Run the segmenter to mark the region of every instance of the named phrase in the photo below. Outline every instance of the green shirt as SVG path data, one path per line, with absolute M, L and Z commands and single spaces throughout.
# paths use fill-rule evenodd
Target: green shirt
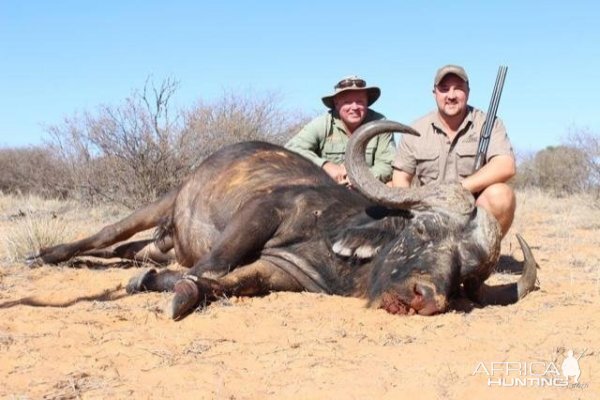
M 306 125 L 291 139 L 286 143 L 285 147 L 305 157 L 320 167 L 328 161 L 341 165 L 345 160 L 346 147 L 349 140 L 349 136 L 342 121 L 335 112 L 331 111 L 314 119 Z M 392 132 L 376 136 L 368 142 L 366 149 L 366 161 L 375 177 L 383 182 L 391 180 L 392 170 L 391 164 L 394 158 L 395 150 L 395 145 Z M 384 115 L 369 109 L 363 123 L 385 119 Z

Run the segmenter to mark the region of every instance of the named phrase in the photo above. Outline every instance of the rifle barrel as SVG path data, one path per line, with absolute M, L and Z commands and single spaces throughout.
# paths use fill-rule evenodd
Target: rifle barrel
M 498 107 L 505 80 L 508 67 L 506 66 L 500 66 L 497 75 L 485 121 L 483 126 L 478 146 L 477 153 L 474 165 L 474 171 L 476 171 L 482 167 L 485 162 L 488 147 L 495 120 Z

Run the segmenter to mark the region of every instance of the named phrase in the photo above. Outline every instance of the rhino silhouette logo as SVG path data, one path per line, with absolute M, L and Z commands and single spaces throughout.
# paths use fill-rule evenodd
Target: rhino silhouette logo
M 577 358 L 574 357 L 572 350 L 569 350 L 566 357 L 561 366 L 563 376 L 568 380 L 572 377 L 574 378 L 574 383 L 578 384 L 579 378 L 581 373 L 578 361 L 581 357 L 583 353 Z

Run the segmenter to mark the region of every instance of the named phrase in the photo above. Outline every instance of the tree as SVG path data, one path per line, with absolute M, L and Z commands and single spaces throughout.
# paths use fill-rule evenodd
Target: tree
M 522 162 L 518 168 L 519 172 L 514 183 L 516 187 L 536 187 L 551 191 L 559 195 L 570 194 L 585 191 L 589 189 L 589 166 L 581 150 L 574 147 L 564 146 L 551 146 L 538 152 L 533 156 Z
M 580 150 L 588 165 L 589 171 L 589 184 L 590 188 L 594 188 L 597 192 L 600 192 L 600 135 L 592 131 L 588 128 L 583 128 L 571 127 L 568 132 L 566 138 L 564 141 L 570 145 Z
M 158 87 L 148 81 L 141 92 L 135 92 L 119 106 L 100 106 L 96 114 L 87 112 L 82 116 L 76 116 L 65 120 L 62 125 L 49 127 L 48 131 L 51 136 L 51 147 L 65 159 L 69 166 L 69 172 L 76 190 L 82 197 L 92 201 L 99 199 L 114 201 L 133 207 L 154 199 L 171 188 L 184 173 L 185 167 L 178 161 L 177 154 L 177 118 L 171 119 L 169 112 L 169 103 L 177 87 L 177 82 L 167 79 Z
M 0 149 L 0 191 L 4 193 L 37 194 L 44 197 L 63 198 L 69 195 L 68 187 L 65 183 L 65 177 L 63 173 L 65 166 L 61 159 L 49 150 L 41 147 L 34 146 L 26 148 L 12 148 Z
M 136 208 L 155 199 L 180 183 L 205 157 L 224 145 L 246 140 L 265 140 L 281 144 L 307 120 L 302 115 L 283 112 L 275 95 L 258 96 L 254 95 L 242 96 L 227 92 L 223 98 L 213 103 L 198 102 L 196 106 L 186 110 L 173 110 L 171 103 L 178 86 L 178 82 L 167 78 L 158 86 L 147 80 L 142 91 L 136 91 L 119 106 L 100 106 L 95 114 L 89 112 L 65 120 L 63 124 L 49 127 L 52 149 L 64 159 L 68 170 L 66 174 L 73 186 L 73 192 L 86 200 L 95 201 L 99 200 L 117 202 L 132 208 Z

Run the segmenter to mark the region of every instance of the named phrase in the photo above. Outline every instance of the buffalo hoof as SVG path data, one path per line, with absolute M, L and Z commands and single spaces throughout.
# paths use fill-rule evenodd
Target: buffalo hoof
M 25 262 L 27 266 L 32 267 L 38 267 L 44 264 L 44 262 L 40 255 L 30 255 L 25 258 Z
M 131 278 L 126 286 L 126 293 L 132 294 L 142 292 L 148 290 L 148 282 L 153 279 L 157 272 L 155 269 L 150 269 L 140 274 Z
M 178 281 L 175 285 L 174 289 L 175 295 L 171 304 L 170 309 L 167 309 L 167 314 L 174 320 L 179 320 L 195 310 L 200 302 L 200 292 L 196 283 L 191 278 L 185 278 Z

